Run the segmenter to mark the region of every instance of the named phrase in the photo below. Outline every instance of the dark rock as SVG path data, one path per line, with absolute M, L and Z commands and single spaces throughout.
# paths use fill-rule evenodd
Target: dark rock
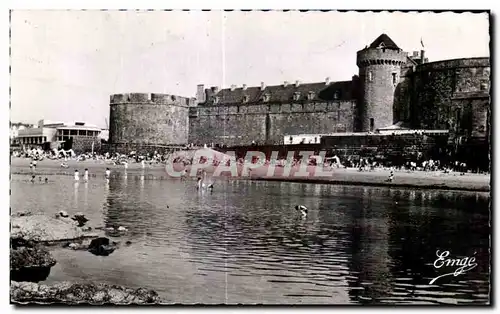
M 82 213 L 76 213 L 72 218 L 73 220 L 77 222 L 79 227 L 83 227 L 85 224 L 85 223 L 89 221 Z
M 49 275 L 51 267 L 57 263 L 47 249 L 39 245 L 35 245 L 26 242 L 27 246 L 20 246 L 20 242 L 12 241 L 16 243 L 10 251 L 10 275 L 12 280 L 37 282 L 45 280 Z
M 114 252 L 116 248 L 116 243 L 114 242 L 111 243 L 109 239 L 104 237 L 98 237 L 100 238 L 93 239 L 90 243 L 89 248 L 88 246 L 88 251 L 95 255 L 100 256 L 107 256 Z
M 86 283 L 69 283 L 65 282 L 56 284 L 51 286 L 25 282 L 19 282 L 11 281 L 10 293 L 11 301 L 22 303 L 30 303 L 34 302 L 75 304 L 75 303 L 98 304 L 160 304 L 160 299 L 155 291 L 142 288 L 134 289 L 113 285 Z
M 26 211 L 24 212 L 19 212 L 12 215 L 15 217 L 20 217 L 33 215 L 30 211 Z

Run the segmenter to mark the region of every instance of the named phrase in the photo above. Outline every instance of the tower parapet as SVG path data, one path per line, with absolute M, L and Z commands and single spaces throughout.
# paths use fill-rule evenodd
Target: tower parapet
M 394 93 L 400 81 L 401 67 L 405 65 L 407 58 L 407 53 L 400 49 L 387 35 L 382 34 L 368 47 L 357 52 L 357 64 L 359 68 L 359 76 L 361 88 L 360 93 L 359 119 L 360 123 L 358 131 L 364 132 L 377 130 L 379 128 L 390 126 L 395 122 L 393 113 L 394 103 Z

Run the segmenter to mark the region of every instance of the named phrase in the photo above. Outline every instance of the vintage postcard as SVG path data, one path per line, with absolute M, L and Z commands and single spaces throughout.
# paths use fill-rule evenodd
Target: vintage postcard
M 79 304 L 364 305 L 491 305 L 491 99 L 490 12 L 387 12 L 266 10 L 12 10 L 10 14 L 10 163 L 10 299 L 12 304 Z

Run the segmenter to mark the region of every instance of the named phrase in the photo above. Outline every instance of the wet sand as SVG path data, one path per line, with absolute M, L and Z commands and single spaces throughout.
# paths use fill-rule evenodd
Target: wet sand
M 305 171 L 298 166 L 292 167 L 287 175 L 284 167 L 275 167 L 273 172 L 268 176 L 269 166 L 262 166 L 244 173 L 243 166 L 238 165 L 234 171 L 238 177 L 232 177 L 232 173 L 221 168 L 217 171 L 215 166 L 204 167 L 208 174 L 229 179 L 243 179 L 277 181 L 348 185 L 386 186 L 391 187 L 410 187 L 430 189 L 439 189 L 477 191 L 490 191 L 490 175 L 467 173 L 463 175 L 455 172 L 450 173 L 414 171 L 394 171 L 394 178 L 393 182 L 387 182 L 390 171 L 386 169 L 378 169 L 360 172 L 355 168 L 337 168 L 330 170 L 326 173 L 321 174 L 322 167 L 308 166 Z M 113 173 L 125 171 L 125 167 L 121 165 L 115 165 L 111 161 L 97 160 L 76 161 L 72 160 L 67 161 L 68 168 L 60 167 L 61 161 L 46 159 L 37 162 L 36 175 L 49 175 L 55 172 L 72 174 L 77 168 L 82 175 L 84 169 L 88 168 L 91 174 L 104 174 L 105 168 L 110 168 Z M 142 169 L 141 163 L 130 162 L 127 171 L 131 172 L 144 171 L 150 174 L 156 174 L 162 178 L 172 177 L 178 179 L 175 175 L 169 175 L 165 168 L 165 164 L 158 163 L 146 164 L 146 168 Z M 29 159 L 21 158 L 11 158 L 11 166 L 16 167 L 13 173 L 30 174 Z M 175 172 L 183 171 L 184 165 L 174 164 L 173 168 Z M 192 171 L 191 166 L 187 166 L 188 174 L 195 176 L 196 171 Z

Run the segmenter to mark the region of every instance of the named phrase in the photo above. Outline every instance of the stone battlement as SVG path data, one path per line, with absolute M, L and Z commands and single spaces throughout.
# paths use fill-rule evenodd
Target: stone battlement
M 154 93 L 125 93 L 123 94 L 115 94 L 110 96 L 110 105 L 123 104 L 149 104 L 164 105 L 183 106 L 187 107 L 196 105 L 196 98 L 189 98 L 175 95 Z
M 374 49 L 365 49 L 357 52 L 357 66 L 366 66 L 376 64 L 382 64 L 401 65 L 405 64 L 408 54 L 402 50 L 398 50 L 379 48 Z
M 416 71 L 417 72 L 431 71 L 449 69 L 461 68 L 478 67 L 490 67 L 490 59 L 486 57 L 478 57 L 476 58 L 466 58 L 446 60 L 437 61 L 423 64 L 417 66 Z

